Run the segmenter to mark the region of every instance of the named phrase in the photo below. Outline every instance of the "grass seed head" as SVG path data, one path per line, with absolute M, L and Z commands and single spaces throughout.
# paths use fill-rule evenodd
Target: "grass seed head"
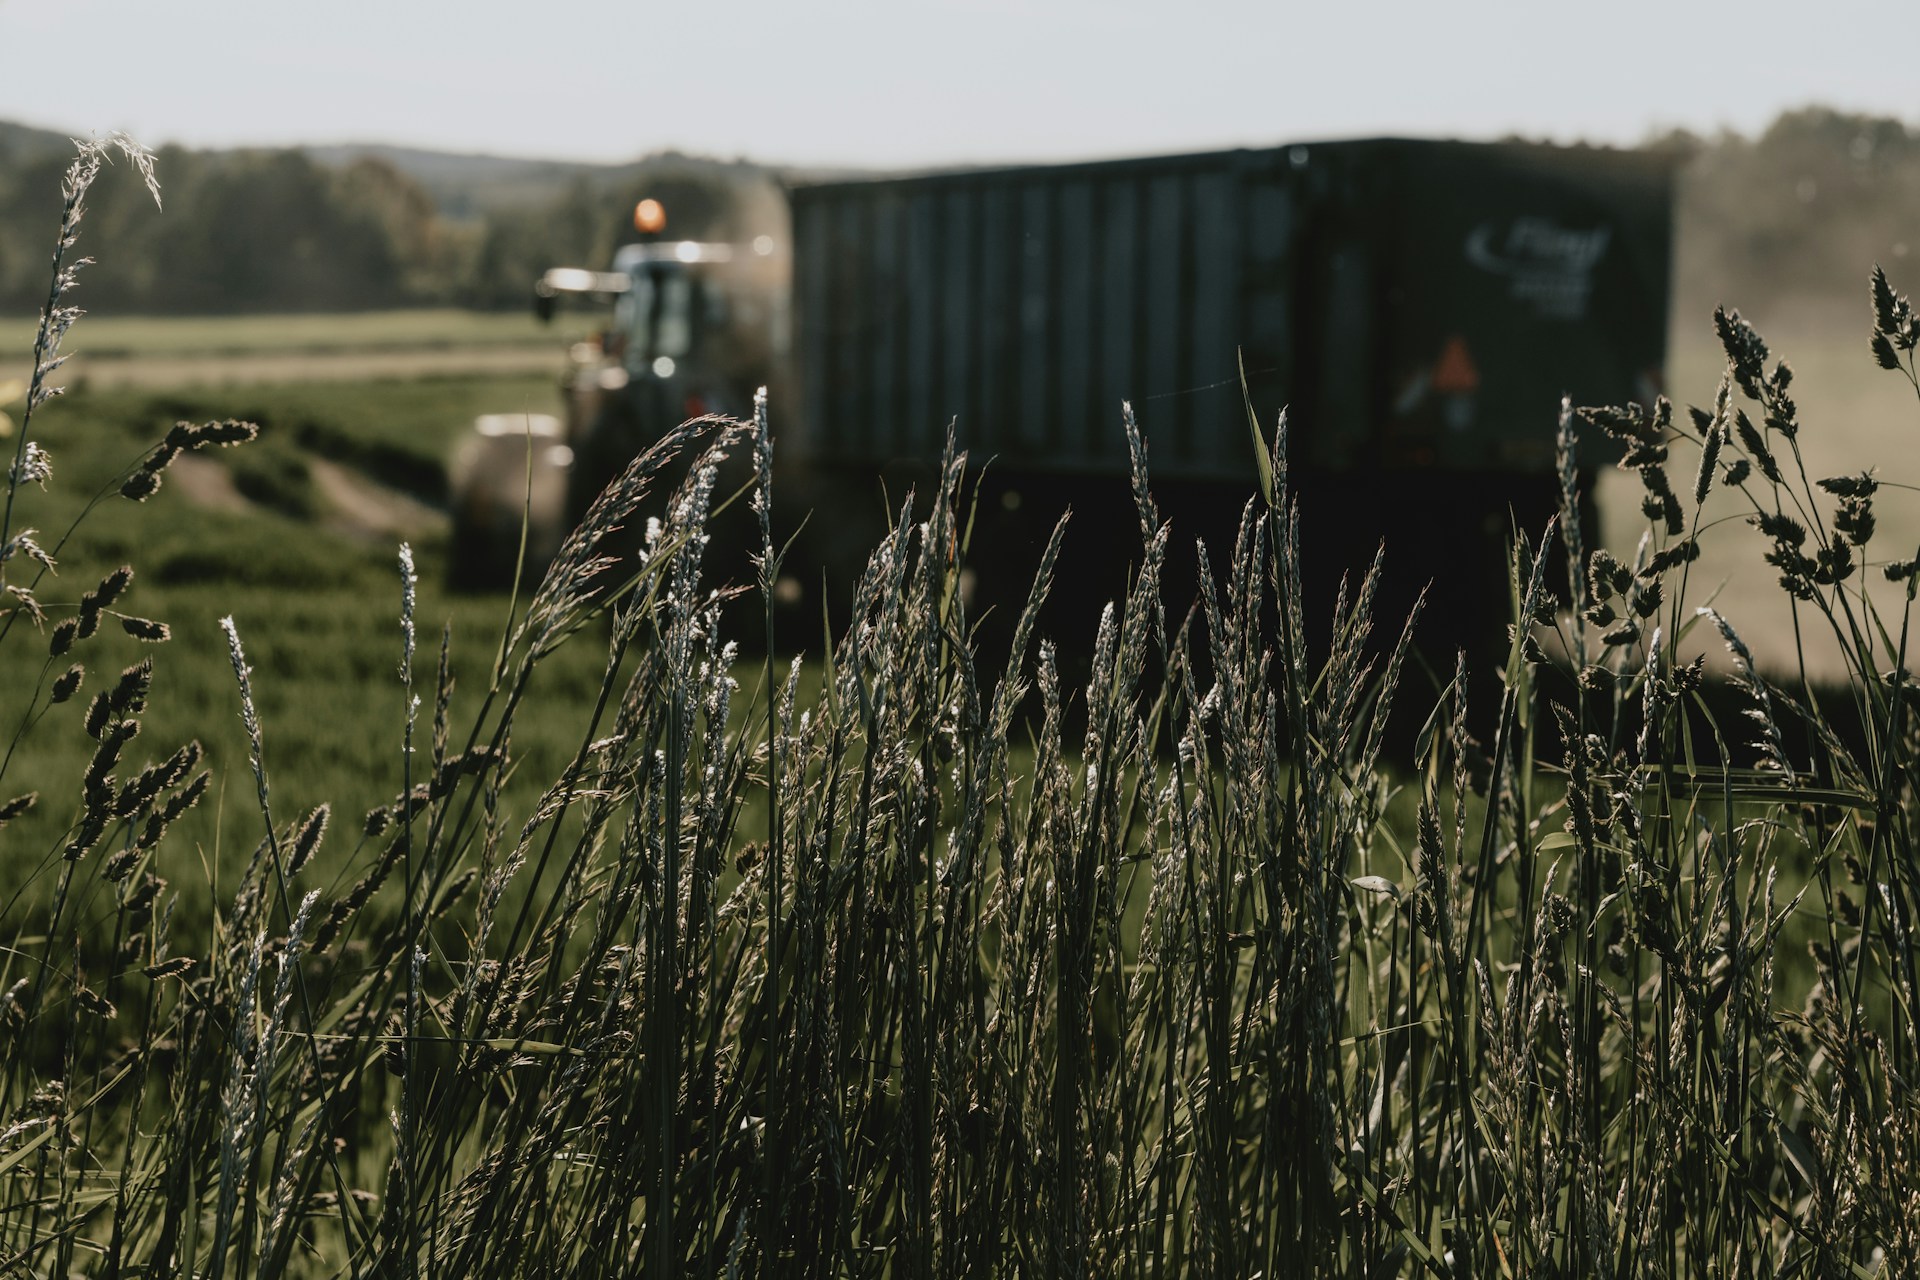
M 286 875 L 295 875 L 311 858 L 322 842 L 330 816 L 330 806 L 323 804 L 314 809 L 301 824 L 292 841 L 286 867 Z
M 122 485 L 120 491 L 122 496 L 136 502 L 143 502 L 158 492 L 162 486 L 161 473 L 167 463 L 163 462 L 157 467 L 145 467 L 133 473 Z M 165 461 L 171 461 L 170 454 Z
M 1857 547 L 1864 547 L 1871 539 L 1876 527 L 1870 499 L 1865 497 L 1845 497 L 1833 515 L 1833 522 L 1835 529 Z
M 137 714 L 144 710 L 151 684 L 153 669 L 152 658 L 145 658 L 123 670 L 115 687 L 109 695 L 113 711 L 118 715 Z
M 231 446 L 257 439 L 259 429 L 257 424 L 235 419 L 197 424 L 182 421 L 177 422 L 167 435 L 161 448 L 173 454 L 210 445 Z
M 28 792 L 0 804 L 0 826 L 22 815 L 34 806 L 38 798 L 38 792 Z
M 170 627 L 165 623 L 140 617 L 122 616 L 119 620 L 123 631 L 128 635 L 138 640 L 155 643 L 164 642 L 170 639 Z
M 210 784 L 211 772 L 203 770 L 182 790 L 169 799 L 162 811 L 162 816 L 166 822 L 172 822 L 193 806 L 204 794 Z
M 57 564 L 50 554 L 42 548 L 33 535 L 38 531 L 34 529 L 25 529 L 8 541 L 0 550 L 0 563 L 21 556 L 40 565 L 49 572 L 57 572 Z
M 103 863 L 100 872 L 102 880 L 111 884 L 116 884 L 125 880 L 139 864 L 146 851 L 145 845 L 135 844 L 121 848 Z
M 6 595 L 14 601 L 11 612 L 27 617 L 36 628 L 44 627 L 47 615 L 30 588 L 9 584 L 6 588 Z
M 1914 578 L 1917 571 L 1920 571 L 1920 555 L 1914 558 L 1889 562 L 1883 566 L 1883 574 L 1889 582 L 1903 582 Z
M 17 488 L 29 483 L 36 484 L 44 491 L 51 474 L 51 461 L 49 456 L 39 444 L 30 440 L 25 442 L 18 461 L 9 467 L 10 488 Z
M 1878 482 L 1870 470 L 1855 475 L 1828 477 L 1817 482 L 1818 487 L 1829 493 L 1842 498 L 1870 498 L 1878 491 Z
M 1742 391 L 1752 400 L 1761 400 L 1768 352 L 1765 343 L 1751 325 L 1741 318 L 1739 312 L 1716 307 L 1714 321 L 1716 330 L 1728 359 L 1731 375 Z
M 1734 428 L 1744 450 L 1765 479 L 1776 485 L 1782 482 L 1782 475 L 1777 462 L 1757 428 L 1753 424 L 1743 409 L 1735 411 Z
M 112 715 L 112 701 L 109 692 L 103 691 L 93 697 L 82 725 L 89 736 L 99 741 Z
M 1696 507 L 1703 505 L 1710 491 L 1724 438 L 1724 428 L 1717 419 L 1708 429 L 1702 445 L 1700 461 L 1694 488 L 1694 500 Z
M 84 666 L 75 662 L 56 680 L 50 691 L 49 700 L 51 704 L 58 705 L 70 700 L 79 690 L 84 679 Z
M 92 593 L 102 607 L 108 607 L 115 603 L 131 584 L 134 577 L 134 571 L 131 565 L 123 564 L 104 577 Z

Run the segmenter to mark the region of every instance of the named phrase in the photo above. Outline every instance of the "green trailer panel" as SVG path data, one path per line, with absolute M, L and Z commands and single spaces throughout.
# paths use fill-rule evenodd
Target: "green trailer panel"
M 861 470 L 931 457 L 954 419 L 967 448 L 1013 471 L 1117 473 L 1126 467 L 1118 405 L 1131 399 L 1148 430 L 1158 476 L 1244 482 L 1248 458 L 1238 368 L 1243 357 L 1257 406 L 1292 405 L 1297 461 L 1324 469 L 1534 470 L 1550 461 L 1553 411 L 1563 391 L 1586 403 L 1647 397 L 1664 364 L 1672 175 L 1666 159 L 1628 152 L 1539 146 L 1379 140 L 1092 164 L 983 171 L 803 187 L 794 192 L 799 359 L 808 461 Z

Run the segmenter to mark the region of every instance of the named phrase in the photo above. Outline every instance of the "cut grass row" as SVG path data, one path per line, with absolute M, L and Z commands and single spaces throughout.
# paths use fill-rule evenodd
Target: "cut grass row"
M 387 349 L 542 346 L 557 350 L 558 337 L 577 325 L 543 326 L 529 311 L 483 312 L 444 308 L 348 313 L 192 316 L 142 316 L 90 315 L 75 344 L 77 365 L 83 358 L 187 356 L 280 353 L 359 352 Z M 36 323 L 31 318 L 0 319 L 0 349 L 10 361 L 32 350 Z

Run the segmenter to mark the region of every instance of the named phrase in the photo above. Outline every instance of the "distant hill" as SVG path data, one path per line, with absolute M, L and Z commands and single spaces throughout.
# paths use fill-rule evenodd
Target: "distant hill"
M 695 156 L 670 149 L 614 164 L 435 150 L 378 143 L 348 143 L 305 146 L 296 149 L 321 165 L 340 170 L 363 158 L 381 162 L 414 181 L 432 200 L 441 215 L 453 220 L 478 220 L 498 212 L 531 210 L 547 204 L 578 184 L 598 193 L 623 189 L 650 171 L 669 170 L 678 175 L 701 174 L 717 180 L 769 177 L 779 181 L 820 181 L 872 172 L 848 168 L 822 169 Z M 85 135 L 0 120 L 0 165 L 11 167 L 71 155 L 73 137 Z M 196 155 L 210 158 L 256 154 L 268 148 L 218 149 L 193 149 Z
M 0 121 L 0 165 L 16 165 L 54 157 L 67 157 L 73 153 L 73 143 L 70 135 L 57 131 L 3 121 Z
M 504 209 L 527 209 L 550 202 L 556 195 L 579 181 L 604 190 L 621 184 L 635 166 L 518 158 L 476 153 L 457 153 L 379 144 L 339 144 L 302 148 L 307 155 L 328 166 L 343 167 L 358 159 L 371 158 L 385 163 L 419 183 L 445 216 L 458 219 L 478 218 Z
M 302 148 L 314 160 L 337 167 L 365 158 L 384 162 L 415 181 L 432 197 L 442 214 L 453 219 L 477 218 L 500 212 L 527 210 L 549 204 L 561 193 L 580 184 L 591 191 L 610 193 L 629 187 L 651 172 L 670 172 L 678 178 L 702 178 L 719 184 L 770 179 L 781 182 L 811 182 L 867 175 L 874 171 L 845 168 L 829 169 L 768 164 L 743 158 L 729 160 L 692 155 L 669 149 L 622 163 L 563 161 L 440 151 L 380 144 L 337 144 Z
M 314 160 L 339 168 L 365 158 L 383 162 L 415 181 L 432 197 L 443 215 L 453 218 L 483 217 L 497 212 L 527 210 L 549 204 L 560 194 L 576 187 L 607 194 L 626 187 L 653 171 L 723 183 L 764 180 L 819 180 L 823 171 L 760 163 L 745 159 L 726 160 L 666 150 L 621 163 L 592 163 L 438 151 L 381 144 L 338 144 L 302 148 Z
M 550 202 L 556 194 L 581 181 L 601 190 L 618 186 L 643 163 L 599 164 L 439 151 L 379 144 L 341 144 L 298 148 L 302 153 L 328 168 L 343 169 L 359 159 L 375 159 L 414 180 L 432 199 L 442 215 L 456 219 L 479 218 L 502 209 L 526 209 Z M 69 133 L 0 120 L 0 164 L 12 168 L 53 159 L 66 160 L 73 152 L 72 138 L 85 132 Z M 196 155 L 211 158 L 252 154 L 264 149 L 215 149 L 193 149 Z

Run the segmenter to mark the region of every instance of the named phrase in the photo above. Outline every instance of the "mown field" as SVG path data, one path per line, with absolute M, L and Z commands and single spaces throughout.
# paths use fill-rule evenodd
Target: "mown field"
M 481 312 L 444 308 L 332 314 L 285 314 L 176 316 L 90 315 L 83 331 L 84 347 L 76 341 L 76 364 L 118 359 L 180 356 L 245 358 L 272 353 L 316 354 L 330 352 L 372 353 L 382 349 L 491 349 L 537 346 L 552 350 L 555 330 L 541 323 L 529 312 Z M 36 321 L 29 317 L 9 317 L 0 324 L 0 347 L 9 362 L 25 362 L 33 343 Z
M 240 389 L 186 385 L 167 391 L 81 388 L 50 403 L 37 422 L 56 461 L 51 482 L 22 503 L 43 544 L 57 555 L 60 574 L 38 590 L 45 609 L 68 607 L 108 571 L 130 560 L 138 572 L 124 609 L 169 623 L 173 640 L 146 647 L 111 629 L 88 643 L 89 690 L 150 651 L 157 669 L 145 727 L 153 742 L 203 741 L 217 774 L 212 797 L 186 819 L 175 876 L 202 883 L 247 855 L 257 837 L 236 688 L 218 619 L 234 616 L 257 669 L 256 690 L 271 729 L 274 781 L 292 812 L 330 801 L 346 821 L 390 800 L 400 790 L 399 543 L 408 541 L 418 556 L 423 643 L 436 650 L 443 620 L 450 629 L 460 711 L 482 694 L 510 605 L 506 595 L 453 594 L 446 589 L 445 466 L 456 442 L 478 412 L 550 409 L 556 397 L 551 375 L 293 383 Z M 10 789 L 41 791 L 46 802 L 5 830 L 0 879 L 10 893 L 45 862 L 79 801 L 70 789 L 93 745 L 80 730 L 77 705 L 50 709 L 27 702 L 42 673 L 38 663 L 10 661 L 0 673 L 0 701 L 10 739 L 28 722 L 47 717 L 6 770 Z M 190 456 L 168 472 L 157 495 L 137 505 L 114 492 L 126 472 L 174 422 L 235 418 L 259 423 L 261 438 L 246 446 Z M 599 681 L 595 657 L 582 649 L 543 668 L 539 699 L 557 714 L 528 719 L 521 743 L 541 769 L 553 768 L 579 743 L 540 736 L 545 723 L 564 735 Z M 105 493 L 63 547 L 58 541 L 89 501 Z M 15 636 L 21 649 L 46 640 Z

